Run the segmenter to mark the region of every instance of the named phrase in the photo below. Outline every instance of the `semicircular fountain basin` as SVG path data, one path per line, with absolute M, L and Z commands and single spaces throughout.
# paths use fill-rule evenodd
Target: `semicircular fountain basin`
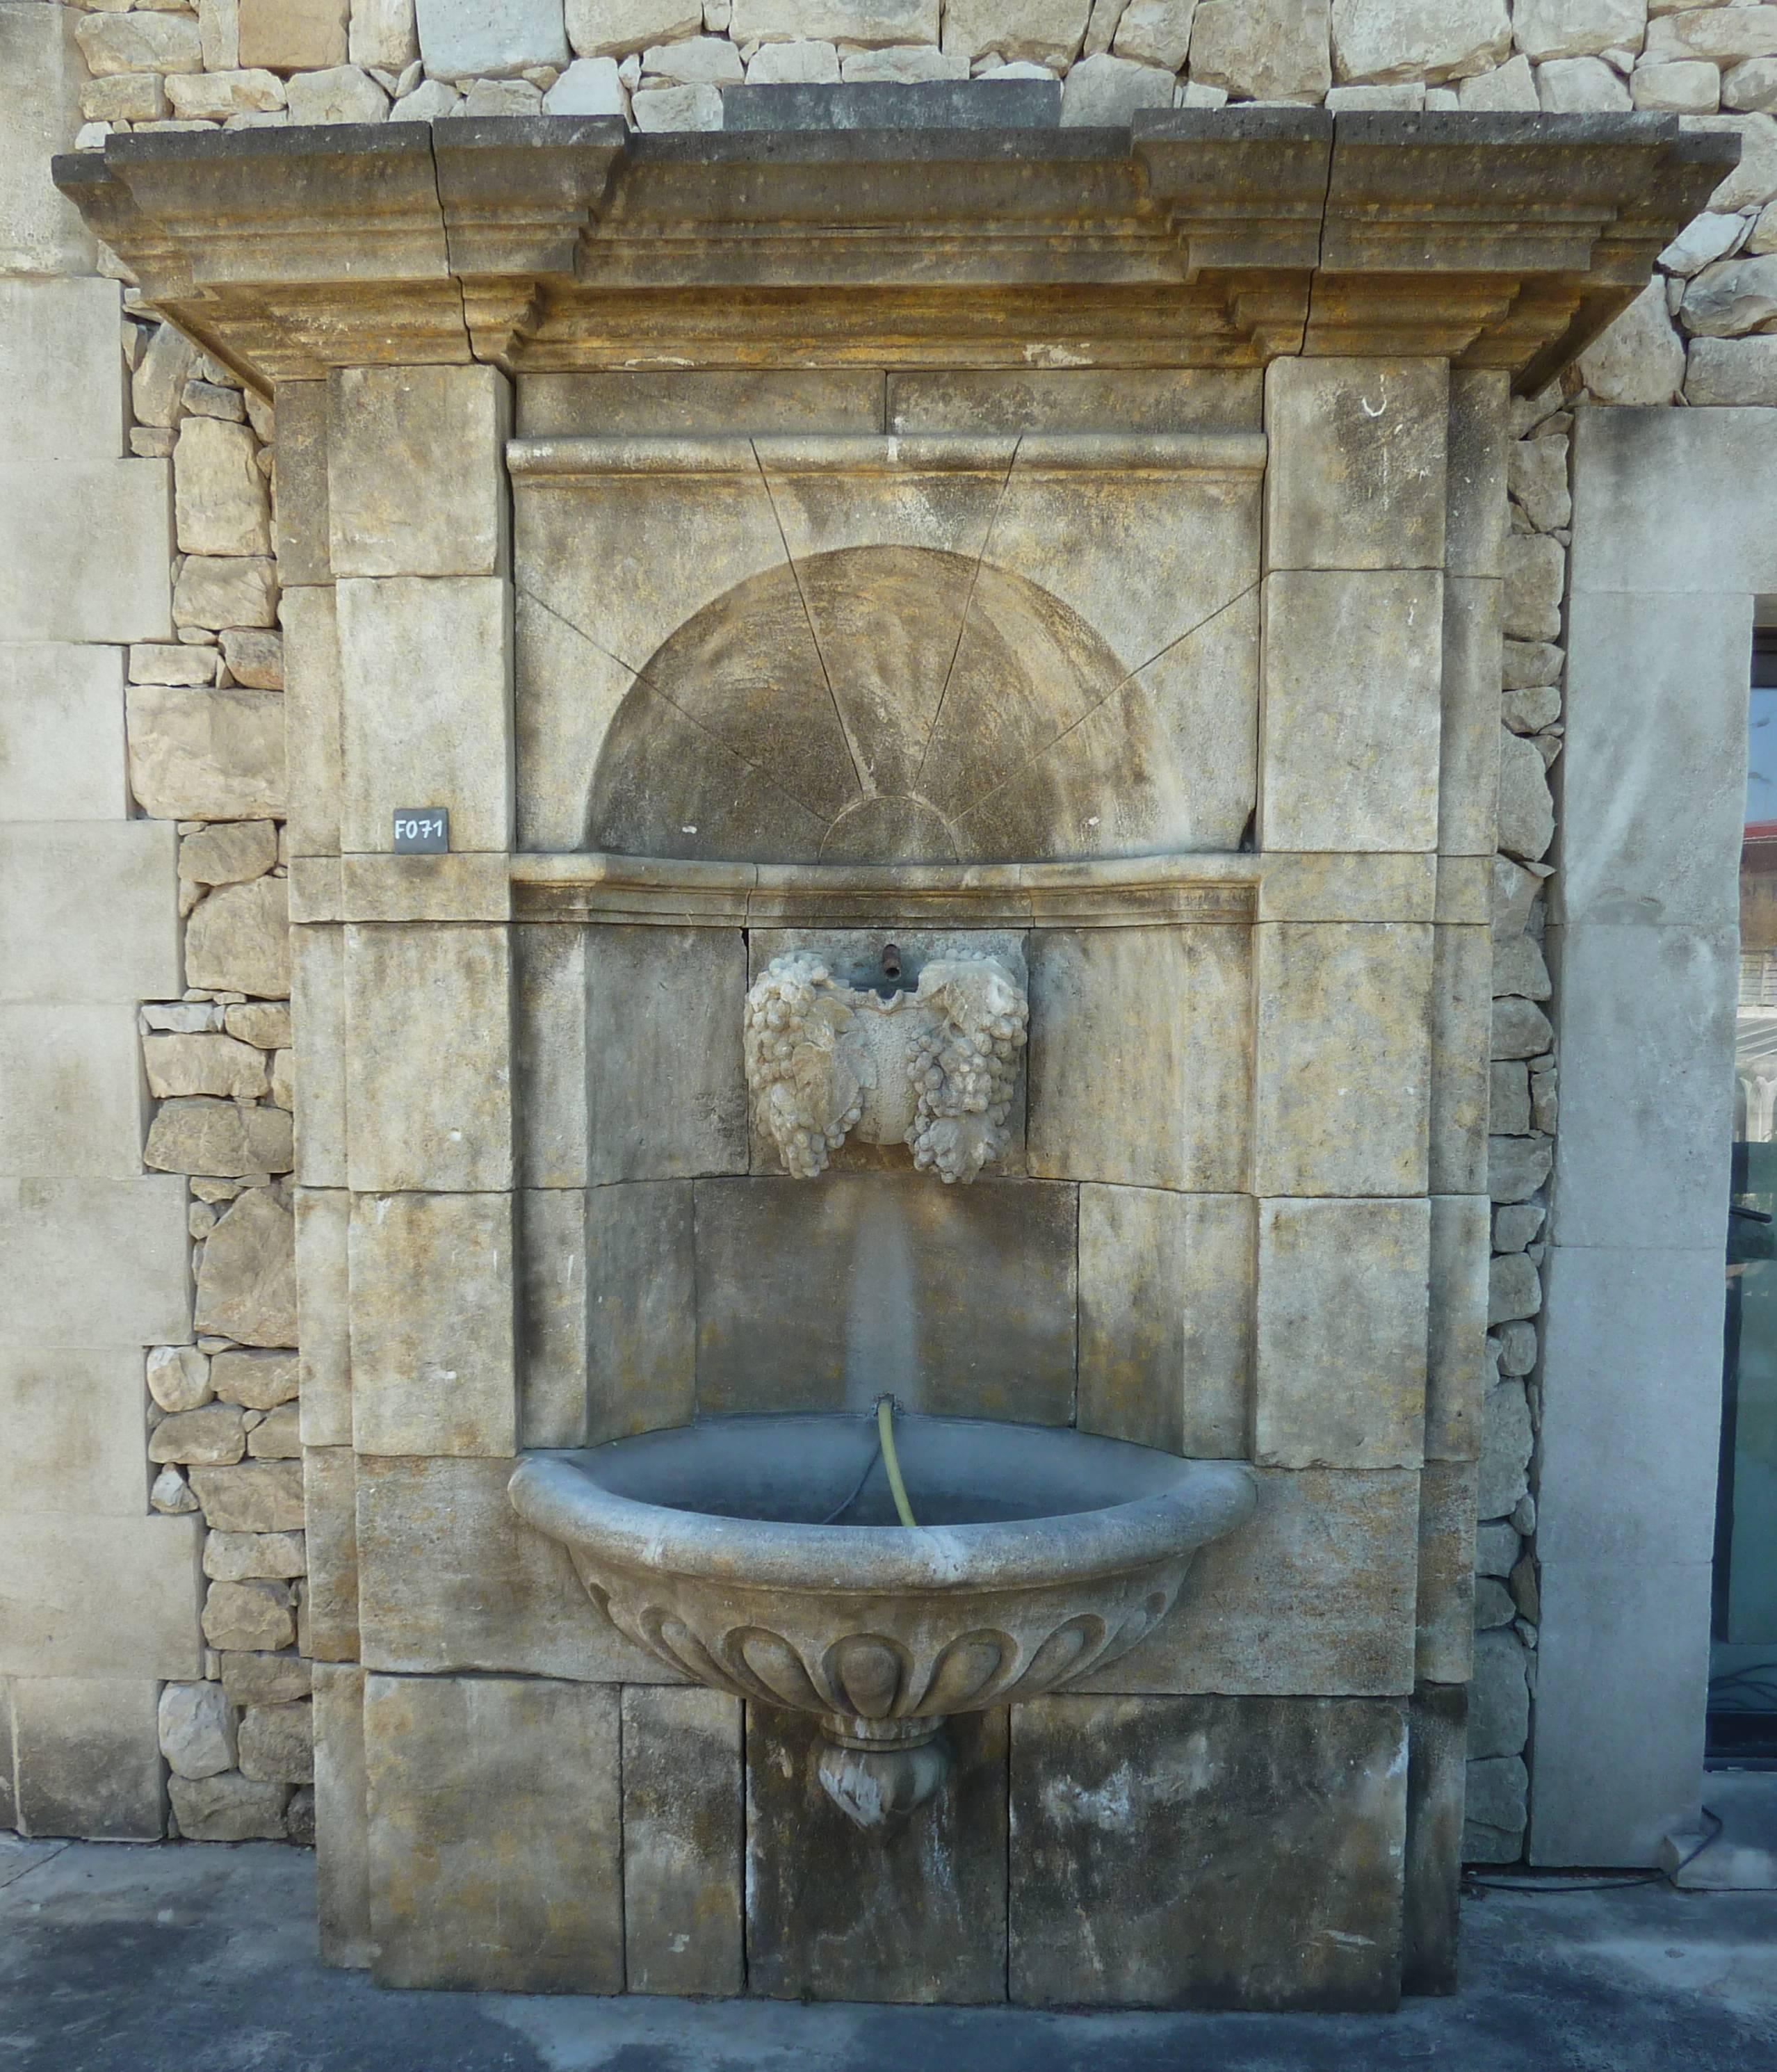
M 897 1523 L 870 1416 L 829 1412 L 717 1418 L 580 1451 L 528 1456 L 511 1478 L 510 1500 L 521 1517 L 565 1545 L 588 1593 L 619 1629 L 683 1675 L 738 1696 L 819 1714 L 825 1741 L 820 1774 L 829 1794 L 859 1825 L 874 1825 L 930 1798 L 948 1772 L 944 1719 L 1067 1688 L 1135 1646 L 1172 1608 L 1196 1550 L 1238 1527 L 1254 1509 L 1257 1478 L 1240 1462 L 1191 1460 L 1065 1429 L 901 1413 L 893 1429 L 917 1528 Z

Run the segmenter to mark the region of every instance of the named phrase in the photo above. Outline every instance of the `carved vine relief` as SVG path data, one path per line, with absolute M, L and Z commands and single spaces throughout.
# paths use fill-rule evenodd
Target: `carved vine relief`
M 800 1178 L 817 1176 L 849 1133 L 870 1144 L 907 1143 L 919 1170 L 936 1170 L 945 1183 L 967 1182 L 1005 1152 L 1019 1052 L 1026 1042 L 1028 1001 L 1020 981 L 1002 960 L 964 952 L 928 962 L 915 990 L 882 997 L 840 983 L 818 956 L 800 951 L 774 960 L 747 996 L 744 1028 L 744 1062 L 757 1125 L 775 1145 L 787 1173 Z

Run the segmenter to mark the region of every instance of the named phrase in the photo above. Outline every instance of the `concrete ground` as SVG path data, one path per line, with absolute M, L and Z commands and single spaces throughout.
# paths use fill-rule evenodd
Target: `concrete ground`
M 315 1961 L 311 1856 L 274 1844 L 137 1847 L 0 1840 L 0 2072 L 1332 2072 L 1434 2066 L 1451 2072 L 1744 2072 L 1777 2065 L 1777 1893 L 1684 1893 L 1652 1885 L 1604 1893 L 1487 1892 L 1466 1904 L 1466 1983 L 1454 2000 L 1410 2001 L 1393 2017 L 1043 2014 L 1003 2009 L 958 2010 L 384 1992 L 360 1975 L 323 1971 Z

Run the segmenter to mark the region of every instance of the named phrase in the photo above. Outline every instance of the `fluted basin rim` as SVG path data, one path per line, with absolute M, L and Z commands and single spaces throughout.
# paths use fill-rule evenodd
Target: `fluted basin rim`
M 1256 1508 L 1258 1478 L 1243 1462 L 1184 1459 L 1141 1446 L 1055 1428 L 969 1419 L 935 1418 L 918 1420 L 958 1443 L 993 1447 L 1010 1456 L 1034 1447 L 1063 1465 L 1069 1455 L 1101 1472 L 1123 1456 L 1140 1479 L 1163 1485 L 1129 1501 L 1007 1520 L 922 1527 L 822 1524 L 712 1515 L 621 1494 L 599 1479 L 600 1461 L 618 1462 L 631 1440 L 570 1453 L 532 1453 L 521 1459 L 509 1482 L 510 1501 L 521 1518 L 562 1544 L 624 1568 L 859 1597 L 901 1593 L 1044 1587 L 1138 1569 L 1184 1555 L 1236 1528 Z M 717 1419 L 645 1436 L 666 1464 L 674 1441 L 707 1448 L 713 1430 L 729 1444 L 793 1445 L 799 1426 L 833 1424 L 844 1412 Z

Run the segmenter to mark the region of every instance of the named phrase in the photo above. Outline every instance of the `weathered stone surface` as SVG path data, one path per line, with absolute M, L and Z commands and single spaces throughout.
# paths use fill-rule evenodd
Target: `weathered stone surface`
M 1029 1082 L 1026 1159 L 1032 1174 L 1232 1193 L 1245 1186 L 1251 940 L 1244 931 L 1209 926 L 1091 931 L 1043 930 L 1029 940 L 1032 1039 L 1026 1057 Z
M 492 1670 L 603 1682 L 675 1683 L 681 1680 L 658 1660 L 623 1638 L 590 1601 L 561 1545 L 521 1523 L 507 1499 L 512 1462 L 467 1457 L 386 1461 L 361 1457 L 357 1464 L 360 1605 L 364 1662 L 370 1667 L 415 1672 Z
M 1453 1994 L 1458 1981 L 1458 1900 L 1464 1791 L 1464 1742 L 1467 1698 L 1462 1688 L 1427 1684 L 1417 1687 L 1407 1711 L 1409 1743 L 1401 1988 L 1409 1994 Z
M 415 0 L 418 39 L 428 74 L 434 78 L 457 80 L 516 76 L 530 68 L 566 66 L 570 55 L 560 0 L 502 0 L 502 4 L 490 6 L 487 0 Z
M 347 65 L 292 76 L 289 84 L 290 114 L 293 124 L 364 124 L 382 121 L 389 112 L 389 97 L 369 75 L 356 67 Z
M 1508 639 L 1503 642 L 1502 660 L 1502 689 L 1506 692 L 1559 684 L 1565 658 L 1563 649 L 1546 641 L 1524 641 Z
M 1777 315 L 1777 253 L 1726 260 L 1700 270 L 1685 290 L 1680 315 L 1685 328 L 1693 335 L 1726 338 L 1751 331 Z
M 126 698 L 130 784 L 145 812 L 158 818 L 232 821 L 282 815 L 286 789 L 283 701 L 275 695 L 246 689 L 195 689 L 132 684 Z
M 1528 1466 L 1532 1449 L 1532 1431 L 1526 1392 L 1523 1382 L 1507 1380 L 1489 1389 L 1484 1405 L 1477 1516 L 1488 1520 L 1507 1515 L 1526 1491 Z
M 1200 0 L 1191 35 L 1191 76 L 1195 83 L 1223 88 L 1239 97 L 1268 100 L 1322 96 L 1331 83 L 1328 0 Z
M 93 78 L 126 72 L 200 73 L 204 69 L 201 43 L 196 21 L 182 14 L 146 12 L 91 14 L 76 25 L 75 35 Z
M 1528 1655 L 1516 1634 L 1510 1630 L 1494 1630 L 1478 1635 L 1475 1643 L 1475 1667 L 1470 1695 L 1468 1752 L 1471 1761 L 1519 1755 L 1528 1741 L 1529 1694 L 1527 1677 Z
M 1109 54 L 1098 54 L 1073 64 L 1063 82 L 1061 119 L 1063 125 L 1115 126 L 1127 124 L 1137 109 L 1171 107 L 1175 82 L 1170 71 Z
M 1623 405 L 1662 405 L 1675 400 L 1684 376 L 1684 349 L 1668 315 L 1664 282 L 1656 278 L 1576 361 L 1576 369 L 1588 390 L 1602 402 Z M 1719 190 L 1711 205 L 1720 207 Z
M 1254 1460 L 1272 1466 L 1368 1468 L 1417 1466 L 1422 1455 L 1426 1375 L 1429 1215 L 1426 1201 L 1325 1200 L 1260 1202 L 1254 1379 Z
M 553 115 L 623 115 L 625 112 L 623 92 L 615 60 L 608 56 L 575 59 L 543 97 L 543 113 Z
M 1477 1469 L 1473 1462 L 1428 1463 L 1421 1478 L 1418 1572 L 1415 1610 L 1415 1675 L 1421 1682 L 1466 1683 L 1471 1671 L 1476 1584 L 1475 1572 L 1475 1511 Z
M 489 368 L 411 367 L 340 369 L 330 378 L 327 473 L 331 572 L 335 577 L 479 576 L 497 574 L 504 559 L 506 499 L 500 460 L 510 421 L 510 388 L 504 375 Z
M 269 71 L 257 68 L 170 76 L 166 84 L 166 95 L 175 117 L 224 121 L 232 116 L 282 109 L 286 103 L 284 83 Z
M 1513 14 L 1513 35 L 1517 47 L 1534 61 L 1602 54 L 1614 48 L 1632 52 L 1639 47 L 1647 27 L 1647 0 L 1518 0 Z
M 1428 1347 L 1425 1449 L 1427 1460 L 1473 1460 L 1479 1449 L 1482 1393 L 1486 1380 L 1486 1321 L 1489 1203 L 1485 1195 L 1433 1195 L 1430 1206 L 1429 1330 Z
M 566 0 L 566 29 L 574 51 L 583 57 L 621 57 L 653 44 L 697 35 L 704 23 L 703 10 L 695 0 Z
M 717 130 L 724 127 L 722 103 L 719 90 L 713 85 L 701 84 L 639 90 L 631 97 L 631 113 L 635 129 L 644 133 Z
M 1435 569 L 1444 565 L 1446 486 L 1446 430 L 1450 405 L 1449 378 L 1442 363 L 1287 357 L 1274 360 L 1266 371 L 1265 419 L 1273 456 L 1265 474 L 1267 567 L 1290 570 Z
M 837 84 L 841 77 L 837 47 L 833 43 L 806 39 L 792 43 L 767 43 L 760 47 L 747 68 L 746 75 L 748 84 Z M 670 76 L 685 76 L 684 72 L 675 67 Z M 681 45 L 669 47 L 675 54 L 688 47 Z
M 1645 43 L 1645 54 L 1652 61 L 1697 56 L 1726 64 L 1777 51 L 1777 18 L 1768 7 L 1754 6 L 1716 13 L 1707 10 L 1706 3 L 1674 11 L 1654 1 Z
M 1488 1141 L 1488 1177 L 1491 1197 L 1496 1203 L 1525 1201 L 1549 1179 L 1553 1163 L 1553 1140 L 1546 1136 L 1494 1136 Z
M 1331 24 L 1334 68 L 1340 80 L 1422 80 L 1432 83 L 1462 79 L 1499 64 L 1510 55 L 1512 24 L 1505 0 L 1333 0 Z
M 258 1352 L 228 1350 L 216 1354 L 210 1363 L 210 1379 L 216 1393 L 224 1400 L 255 1411 L 268 1412 L 294 1400 L 298 1392 L 298 1364 L 295 1355 L 285 1351 Z
M 211 1582 L 205 1601 L 202 1622 L 204 1638 L 212 1648 L 273 1651 L 294 1643 L 297 1630 L 289 1588 L 284 1583 L 262 1581 L 250 1582 Z
M 1511 442 L 1508 458 L 1510 492 L 1512 500 L 1522 508 L 1535 530 L 1550 531 L 1568 525 L 1571 518 L 1571 501 L 1568 485 L 1568 440 L 1565 436 L 1551 435 Z
M 1195 1457 L 1244 1457 L 1246 1453 L 1253 1364 L 1253 1204 L 1244 1195 L 1186 1195 L 1168 1190 L 1088 1186 L 1080 1191 L 1080 1366 L 1077 1416 L 1080 1429 Z
M 367 1799 L 363 1715 L 364 1671 L 355 1664 L 317 1664 L 315 1677 L 315 1750 L 316 1905 L 322 1963 L 360 1970 L 368 1966 L 370 1936 Z
M 369 1876 L 373 1977 L 382 1985 L 516 1991 L 619 1992 L 623 1985 L 619 1693 L 613 1688 L 537 1679 L 414 1678 L 366 1677 L 364 1713 L 369 1823 Z M 565 1775 L 575 1779 L 576 1815 L 562 1819 L 561 1787 Z M 487 1848 L 487 1834 L 504 1838 L 497 1852 Z
M 154 1463 L 224 1465 L 240 1461 L 245 1447 L 242 1413 L 237 1406 L 217 1403 L 167 1416 L 149 1435 L 149 1458 Z
M 1679 60 L 1668 63 L 1639 63 L 1629 82 L 1632 104 L 1637 109 L 1692 115 L 1714 113 L 1720 101 L 1721 75 L 1717 67 L 1704 60 Z
M 274 563 L 267 558 L 191 555 L 186 559 L 174 584 L 173 614 L 178 624 L 216 630 L 234 627 L 273 627 L 277 623 L 278 582 Z
M 216 680 L 216 650 L 208 647 L 145 642 L 132 646 L 129 651 L 128 678 L 130 683 L 164 684 L 189 687 L 209 686 Z
M 224 1653 L 220 1655 L 222 1686 L 232 1704 L 239 1706 L 283 1704 L 309 1695 L 312 1684 L 311 1663 L 298 1655 L 290 1654 Z
M 306 1573 L 305 1540 L 302 1532 L 238 1533 L 211 1531 L 206 1537 L 204 1556 L 204 1573 L 212 1581 L 232 1582 L 257 1580 L 289 1581 Z
M 159 1747 L 175 1776 L 187 1779 L 203 1779 L 235 1768 L 237 1744 L 232 1712 L 220 1683 L 171 1683 L 162 1688 L 157 1708 Z
M 339 65 L 347 56 L 349 0 L 238 0 L 238 47 L 240 63 L 286 72 Z
M 220 643 L 228 671 L 238 684 L 250 689 L 281 691 L 285 688 L 282 636 L 278 633 L 256 628 L 234 628 L 224 630 Z
M 278 1109 L 242 1105 L 236 1100 L 196 1097 L 164 1100 L 150 1125 L 142 1161 L 152 1169 L 188 1174 L 229 1176 L 287 1172 L 294 1162 L 290 1118 Z
M 1259 1509 L 1253 1521 L 1199 1554 L 1178 1606 L 1135 1651 L 1087 1679 L 1091 1688 L 1132 1693 L 1220 1692 L 1282 1696 L 1314 1692 L 1380 1695 L 1404 1693 L 1413 1684 L 1413 1627 L 1417 1558 L 1418 1476 L 1411 1471 L 1261 1470 Z
M 1540 1056 L 1551 1050 L 1554 1037 L 1549 1021 L 1540 1008 L 1528 999 L 1513 997 L 1495 1001 L 1491 1034 L 1491 1056 L 1497 1060 L 1523 1059 Z
M 229 1005 L 224 1010 L 224 1025 L 228 1035 L 267 1052 L 290 1047 L 292 1041 L 291 1009 L 286 1002 L 251 1002 Z
M 516 1445 L 512 1196 L 509 1194 L 407 1194 L 354 1196 L 350 1238 L 353 1437 L 360 1452 L 391 1455 L 512 1455 Z
M 269 500 L 266 480 L 256 465 L 257 442 L 245 423 L 231 423 L 204 415 L 187 417 L 180 426 L 173 454 L 176 535 L 181 552 L 207 555 L 269 555 L 271 549 Z
M 168 1790 L 181 1836 L 193 1841 L 232 1841 L 284 1839 L 284 1812 L 290 1794 L 287 1785 L 255 1782 L 232 1772 L 199 1779 L 171 1778 Z
M 1544 857 L 1554 836 L 1554 810 L 1542 757 L 1532 742 L 1507 730 L 1499 734 L 1500 767 L 1499 807 L 1499 845 L 1507 853 L 1534 862 Z
M 1495 1258 L 1491 1262 L 1487 1320 L 1490 1326 L 1535 1316 L 1541 1307 L 1541 1286 L 1536 1265 L 1521 1252 Z
M 626 1985 L 629 1992 L 732 1996 L 744 1992 L 742 1844 L 744 1825 L 742 1705 L 729 1696 L 705 1689 L 631 1687 L 622 1692 L 623 1880 Z
M 209 1400 L 212 1394 L 208 1359 L 193 1346 L 151 1347 L 146 1357 L 146 1382 L 153 1400 L 164 1412 L 176 1412 L 195 1409 Z
M 352 0 L 348 56 L 354 65 L 380 68 L 399 74 L 420 55 L 413 0 Z
M 1693 343 L 1688 355 L 1684 390 L 1686 400 L 1693 405 L 1771 405 L 1777 403 L 1777 337 L 1767 335 L 1741 338 L 1701 338 Z
M 1627 110 L 1631 105 L 1628 88 L 1615 71 L 1599 57 L 1587 56 L 1549 61 L 1537 67 L 1536 79 L 1540 107 L 1546 113 L 1569 113 Z
M 248 1435 L 248 1452 L 254 1458 L 294 1459 L 302 1457 L 298 1407 L 292 1402 L 265 1415 L 261 1422 L 252 1426 Z
M 278 833 L 276 824 L 269 820 L 220 823 L 182 837 L 179 852 L 179 876 L 186 882 L 211 886 L 247 882 L 267 872 L 277 861 Z
M 1010 1997 L 1022 2003 L 1372 2009 L 1392 2007 L 1399 1995 L 1407 1759 L 1405 1708 L 1401 1703 L 1211 1698 L 1108 1700 L 1063 1696 L 1039 1700 L 1014 1709 L 1011 1758 Z
M 296 1313 L 292 1217 L 268 1188 L 250 1188 L 237 1198 L 211 1233 L 199 1271 L 195 1314 L 197 1330 L 231 1338 L 244 1345 L 289 1346 L 296 1342 Z
M 359 1655 L 358 1582 L 356 1511 L 356 1462 L 349 1446 L 310 1447 L 304 1454 L 304 1479 L 309 1582 L 306 1593 L 308 1634 L 307 1653 L 321 1660 L 356 1660 Z
M 240 1769 L 244 1775 L 259 1782 L 287 1783 L 312 1782 L 314 1774 L 311 1703 L 305 1700 L 282 1704 L 249 1707 L 243 1715 L 238 1733 Z
M 191 985 L 275 997 L 288 996 L 290 989 L 287 880 L 269 877 L 244 884 L 224 886 L 211 893 L 191 915 L 186 932 L 186 972 Z
M 829 1798 L 815 1771 L 821 1743 L 817 1720 L 801 1714 L 751 1705 L 747 1708 L 747 1959 L 751 1989 L 778 1998 L 993 2003 L 1006 1992 L 1007 1828 L 1006 1784 L 1008 1714 L 1004 1710 L 959 1716 L 946 1724 L 956 1767 L 945 1790 L 913 1819 L 870 1832 L 855 1827 Z
M 1514 533 L 1508 541 L 1503 629 L 1508 636 L 1537 640 L 1557 639 L 1561 631 L 1561 606 L 1565 578 L 1565 555 L 1560 541 L 1549 537 Z

